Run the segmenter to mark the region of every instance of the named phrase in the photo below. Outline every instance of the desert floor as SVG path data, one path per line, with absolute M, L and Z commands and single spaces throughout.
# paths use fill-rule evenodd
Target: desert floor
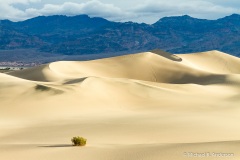
M 66 61 L 56 62 L 28 69 L 6 73 L 0 73 L 0 160 L 77 160 L 81 159 L 86 160 L 173 160 L 202 159 L 211 160 L 219 159 L 240 160 L 240 59 L 218 51 L 212 51 L 200 53 L 172 55 L 155 49 L 154 51 L 96 60 L 74 62 Z M 86 147 L 73 147 L 70 140 L 74 136 L 82 136 L 88 139 Z

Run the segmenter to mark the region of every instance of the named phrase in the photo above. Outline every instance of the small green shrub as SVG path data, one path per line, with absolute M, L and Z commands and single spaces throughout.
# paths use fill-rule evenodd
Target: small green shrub
M 74 146 L 85 146 L 87 141 L 88 140 L 82 137 L 78 137 L 80 136 L 76 137 L 73 137 L 71 140 Z

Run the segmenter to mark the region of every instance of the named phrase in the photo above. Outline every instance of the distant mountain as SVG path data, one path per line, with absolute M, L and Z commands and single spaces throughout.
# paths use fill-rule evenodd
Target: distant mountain
M 86 15 L 82 15 L 70 17 L 64 16 L 50 16 L 48 17 L 42 16 L 19 22 L 13 22 L 6 20 L 0 21 L 0 50 L 21 49 L 35 49 L 42 52 L 65 55 L 78 55 L 95 54 L 121 52 L 145 51 L 159 48 L 172 53 L 182 53 L 197 52 L 211 50 L 219 50 L 240 57 L 240 15 L 234 14 L 223 18 L 215 20 L 210 20 L 193 18 L 187 15 L 174 17 L 166 17 L 161 19 L 152 25 L 129 22 L 124 23 L 112 22 L 102 18 L 91 18 Z

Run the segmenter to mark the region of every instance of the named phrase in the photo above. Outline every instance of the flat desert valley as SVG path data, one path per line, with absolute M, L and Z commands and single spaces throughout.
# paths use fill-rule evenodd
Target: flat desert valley
M 7 160 L 128 160 L 183 160 L 194 159 L 214 160 L 218 159 L 235 160 L 240 160 L 240 59 L 218 51 L 187 54 L 171 54 L 156 50 L 154 51 L 88 61 L 62 61 L 22 70 L 5 73 L 0 73 L 0 160 Z M 70 140 L 75 136 L 81 136 L 87 138 L 87 145 L 83 147 L 73 147 Z

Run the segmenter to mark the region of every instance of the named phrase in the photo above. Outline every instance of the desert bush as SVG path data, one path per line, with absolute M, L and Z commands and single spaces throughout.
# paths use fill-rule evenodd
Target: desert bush
M 73 137 L 71 140 L 74 146 L 85 146 L 87 141 L 88 140 L 82 137 L 76 136 L 78 137 Z

